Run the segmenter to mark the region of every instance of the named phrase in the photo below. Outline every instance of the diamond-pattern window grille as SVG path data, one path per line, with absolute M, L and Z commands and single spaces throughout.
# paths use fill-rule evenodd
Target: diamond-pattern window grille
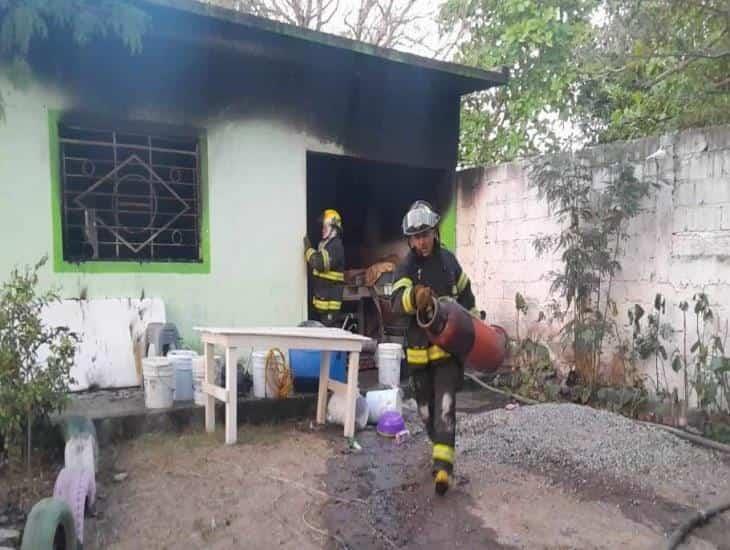
M 59 127 L 61 157 L 64 259 L 68 261 L 167 261 L 200 262 L 200 187 L 198 138 L 193 135 L 163 135 L 141 131 L 135 127 L 135 131 L 61 123 Z

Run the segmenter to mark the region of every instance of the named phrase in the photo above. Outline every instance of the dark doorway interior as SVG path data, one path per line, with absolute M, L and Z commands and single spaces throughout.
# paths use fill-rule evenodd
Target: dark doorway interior
M 318 240 L 320 229 L 317 218 L 325 208 L 336 208 L 343 217 L 347 269 L 365 268 L 386 256 L 395 253 L 401 256 L 408 249 L 401 233 L 401 220 L 411 203 L 418 199 L 429 200 L 439 212 L 446 212 L 452 196 L 452 172 L 448 170 L 438 170 L 375 162 L 342 156 L 313 153 L 307 153 L 307 207 L 308 233 L 314 243 Z
M 440 213 L 446 212 L 452 197 L 452 171 L 431 169 L 369 161 L 350 157 L 316 153 L 307 153 L 307 207 L 308 235 L 315 246 L 319 240 L 321 229 L 318 219 L 324 209 L 333 208 L 339 211 L 343 219 L 346 262 L 346 270 L 362 269 L 384 259 L 396 261 L 404 257 L 408 250 L 407 243 L 401 232 L 401 221 L 409 206 L 417 199 L 429 200 Z M 361 332 L 368 333 L 373 326 L 373 322 L 362 322 L 363 316 L 372 317 L 373 304 L 366 300 L 367 305 L 358 302 L 346 301 L 343 306 L 346 311 L 358 315 Z

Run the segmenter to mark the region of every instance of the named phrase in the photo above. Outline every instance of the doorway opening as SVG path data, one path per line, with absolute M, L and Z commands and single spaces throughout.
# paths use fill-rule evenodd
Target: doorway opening
M 318 218 L 325 209 L 334 208 L 341 214 L 343 222 L 343 241 L 345 252 L 346 283 L 343 314 L 350 314 L 357 322 L 359 333 L 381 338 L 388 322 L 388 282 L 392 282 L 384 272 L 379 284 L 369 287 L 363 283 L 364 272 L 370 267 L 382 263 L 397 264 L 408 252 L 408 246 L 401 229 L 402 218 L 412 203 L 418 199 L 427 200 L 443 216 L 451 204 L 453 196 L 453 171 L 379 162 L 338 155 L 307 152 L 307 212 L 308 234 L 314 245 L 318 242 L 321 231 Z M 309 295 L 310 319 L 314 316 Z M 379 312 L 377 305 L 383 305 L 385 311 Z M 374 304 L 376 293 L 380 304 Z

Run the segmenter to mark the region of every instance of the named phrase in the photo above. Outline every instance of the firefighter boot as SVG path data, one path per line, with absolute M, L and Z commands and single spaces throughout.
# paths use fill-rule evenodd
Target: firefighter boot
M 435 491 L 439 496 L 443 496 L 447 491 L 449 487 L 450 479 L 449 473 L 445 470 L 438 470 L 435 474 L 434 479 L 435 487 Z

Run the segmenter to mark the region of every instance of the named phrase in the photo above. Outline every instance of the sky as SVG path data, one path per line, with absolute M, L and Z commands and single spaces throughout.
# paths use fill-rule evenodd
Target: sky
M 410 27 L 413 36 L 424 36 L 425 46 L 418 45 L 408 46 L 400 46 L 396 49 L 428 57 L 433 57 L 433 52 L 437 50 L 441 44 L 438 26 L 436 20 L 439 8 L 444 0 L 417 0 L 414 12 L 422 18 Z M 356 11 L 359 5 L 359 0 L 340 0 L 339 16 L 332 20 L 327 32 L 344 33 L 346 29 L 344 21 L 346 14 Z M 396 0 L 403 3 L 407 0 Z

